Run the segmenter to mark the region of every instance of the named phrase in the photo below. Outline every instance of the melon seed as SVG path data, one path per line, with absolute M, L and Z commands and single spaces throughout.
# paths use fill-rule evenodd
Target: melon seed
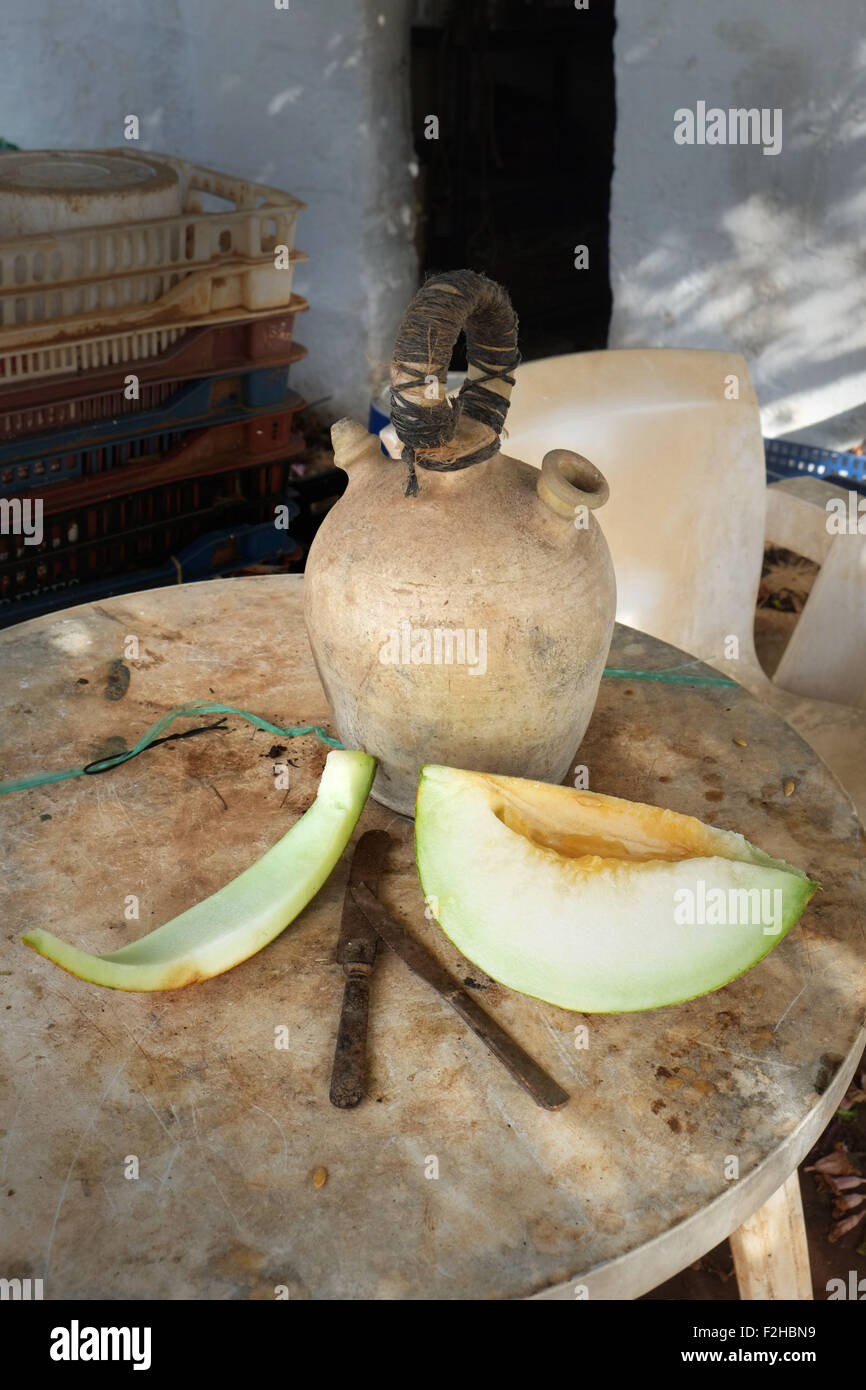
M 734 744 L 740 747 L 744 748 L 748 746 L 747 741 L 738 737 L 733 739 Z
M 784 785 L 784 793 L 787 798 L 792 795 L 795 789 L 795 782 L 789 779 Z
M 315 1169 L 312 1176 L 313 1184 L 315 1188 L 320 1189 L 325 1185 L 328 1176 L 327 1169 L 320 1166 Z

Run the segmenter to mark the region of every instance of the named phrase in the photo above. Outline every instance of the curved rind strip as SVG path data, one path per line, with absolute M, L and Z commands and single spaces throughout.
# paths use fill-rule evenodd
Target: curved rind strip
M 303 910 L 329 877 L 348 842 L 367 799 L 375 771 L 375 759 L 365 753 L 335 749 L 328 754 L 315 802 L 278 842 L 257 861 L 221 889 L 142 938 L 114 952 L 98 955 L 87 953 L 38 928 L 21 938 L 28 946 L 76 976 L 105 987 L 144 992 L 177 988 L 221 974 L 265 947 Z

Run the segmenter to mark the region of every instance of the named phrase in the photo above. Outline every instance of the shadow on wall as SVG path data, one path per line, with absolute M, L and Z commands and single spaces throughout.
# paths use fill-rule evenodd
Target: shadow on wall
M 641 235 L 640 215 L 633 216 L 634 187 L 619 187 L 619 213 L 626 225 L 612 247 L 613 313 L 610 346 L 681 346 L 737 350 L 745 356 L 763 409 L 764 434 L 781 435 L 866 402 L 866 258 L 862 238 L 866 209 L 862 172 L 866 142 L 866 45 L 860 43 L 833 96 L 819 104 L 802 98 L 798 106 L 783 103 L 783 142 L 780 154 L 765 156 L 760 148 L 675 146 L 672 101 L 666 134 L 653 133 L 659 147 L 655 180 L 676 168 L 664 214 L 667 224 L 660 232 Z M 719 175 L 709 198 L 698 208 L 694 203 L 707 188 L 707 170 L 715 164 Z M 850 189 L 838 193 L 845 169 L 850 171 Z M 747 105 L 740 95 L 731 105 Z

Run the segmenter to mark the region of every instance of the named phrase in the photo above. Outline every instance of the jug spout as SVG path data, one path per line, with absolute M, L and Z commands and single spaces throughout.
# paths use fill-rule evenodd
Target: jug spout
M 574 520 L 580 507 L 591 510 L 598 509 L 606 503 L 609 497 L 609 485 L 600 470 L 582 455 L 567 449 L 554 449 L 545 454 L 537 481 L 537 492 L 539 497 L 554 514 L 566 519 Z
M 364 426 L 353 419 L 347 417 L 336 422 L 331 429 L 331 437 L 335 458 L 335 464 L 350 476 L 353 470 L 362 462 L 382 463 L 382 454 L 378 436 L 370 434 Z

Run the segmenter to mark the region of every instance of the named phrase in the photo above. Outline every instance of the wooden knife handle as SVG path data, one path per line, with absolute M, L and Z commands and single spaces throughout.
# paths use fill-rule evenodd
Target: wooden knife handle
M 363 1099 L 366 1077 L 367 1035 L 370 977 L 370 967 L 354 967 L 346 976 L 341 1014 L 336 1043 L 329 1096 L 332 1104 L 338 1108 L 353 1108 Z

